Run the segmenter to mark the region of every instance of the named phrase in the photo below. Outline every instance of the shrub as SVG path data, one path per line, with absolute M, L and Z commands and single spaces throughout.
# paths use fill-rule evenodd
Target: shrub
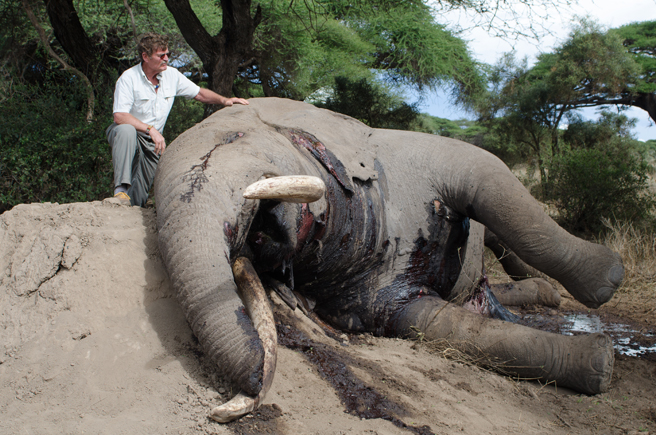
M 563 224 L 569 231 L 598 233 L 604 229 L 602 221 L 606 219 L 625 221 L 633 221 L 647 218 L 654 207 L 655 201 L 647 189 L 648 175 L 652 168 L 643 159 L 629 148 L 585 148 L 573 149 L 553 158 L 547 166 L 549 177 L 544 186 L 545 199 L 557 207 Z
M 417 105 L 404 103 L 400 96 L 395 94 L 392 90 L 379 83 L 364 78 L 355 80 L 344 77 L 337 77 L 330 96 L 323 102 L 316 102 L 315 105 L 353 117 L 373 128 L 383 128 L 405 130 L 409 130 L 419 117 Z
M 105 131 L 112 121 L 112 101 L 110 93 L 96 94 L 96 116 L 91 123 L 86 122 L 85 116 L 86 106 L 85 92 L 73 82 L 64 80 L 60 77 L 51 77 L 46 82 L 39 85 L 19 85 L 0 107 L 0 213 L 20 203 L 43 202 L 65 203 L 98 200 L 112 195 L 113 173 L 110 148 L 106 140 Z M 200 102 L 177 99 L 166 126 L 165 136 L 168 144 L 182 132 L 202 119 L 203 106 Z
M 111 193 L 111 155 L 105 138 L 104 131 L 111 119 L 107 109 L 107 97 L 96 100 L 97 116 L 92 124 L 85 121 L 86 102 L 85 93 L 75 82 L 63 80 L 58 76 L 39 86 L 29 85 L 19 85 L 12 95 L 0 105 L 0 190 L 0 213 L 20 203 L 39 202 L 69 202 L 99 199 Z

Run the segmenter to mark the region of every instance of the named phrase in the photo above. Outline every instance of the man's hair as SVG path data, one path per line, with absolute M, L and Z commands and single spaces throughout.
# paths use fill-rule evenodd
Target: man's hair
M 160 49 L 167 49 L 168 47 L 169 40 L 168 36 L 162 35 L 153 32 L 149 32 L 142 35 L 137 46 L 137 48 L 139 55 L 139 60 L 143 60 L 142 54 L 145 53 L 150 56 L 156 51 Z

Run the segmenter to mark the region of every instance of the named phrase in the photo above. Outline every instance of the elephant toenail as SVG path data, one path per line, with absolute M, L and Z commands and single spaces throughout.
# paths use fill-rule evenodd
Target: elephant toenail
M 602 287 L 597 290 L 596 294 L 596 298 L 599 304 L 600 305 L 606 302 L 611 299 L 615 291 L 615 288 L 609 287 Z
M 622 281 L 624 277 L 624 268 L 622 264 L 617 264 L 610 268 L 608 275 L 608 278 L 611 283 L 616 286 L 619 286 Z

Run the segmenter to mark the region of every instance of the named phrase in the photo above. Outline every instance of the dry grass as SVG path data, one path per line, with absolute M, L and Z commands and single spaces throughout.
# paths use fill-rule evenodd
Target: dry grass
M 618 292 L 637 291 L 650 291 L 656 295 L 656 232 L 652 229 L 645 229 L 631 223 L 624 223 L 605 221 L 604 225 L 610 230 L 604 235 L 595 241 L 606 246 L 621 255 L 625 269 L 625 278 Z M 491 283 L 501 283 L 511 281 L 490 249 L 486 249 L 484 259 L 486 271 Z
M 610 229 L 598 242 L 619 253 L 622 258 L 625 268 L 625 275 L 623 283 L 619 290 L 621 292 L 650 290 L 656 292 L 656 235 L 653 230 L 643 230 L 630 223 L 612 223 L 607 221 L 603 223 Z

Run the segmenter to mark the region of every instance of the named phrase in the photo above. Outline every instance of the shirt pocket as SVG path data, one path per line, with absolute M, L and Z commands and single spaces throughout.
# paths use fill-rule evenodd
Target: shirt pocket
M 152 97 L 151 92 L 147 92 L 143 90 L 135 90 L 134 95 L 134 106 L 135 112 L 142 114 L 147 114 L 151 110 L 152 102 Z
M 172 104 L 173 99 L 175 98 L 176 94 L 175 88 L 169 84 L 164 84 L 160 89 L 162 96 L 166 102 L 168 102 Z

